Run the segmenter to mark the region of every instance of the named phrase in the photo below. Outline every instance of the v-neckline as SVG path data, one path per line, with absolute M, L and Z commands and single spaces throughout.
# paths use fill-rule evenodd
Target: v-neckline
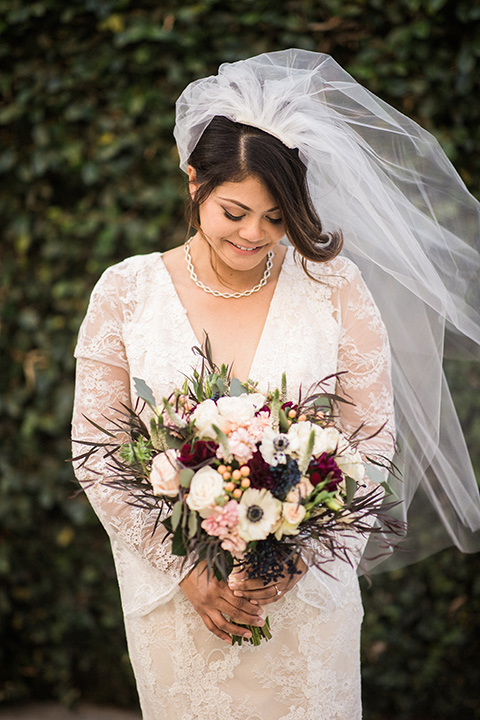
M 272 309 L 276 303 L 279 293 L 279 289 L 282 283 L 284 274 L 284 269 L 287 263 L 287 257 L 291 248 L 287 247 L 280 268 L 275 287 L 270 301 L 261 333 L 247 374 L 247 378 L 253 378 L 253 373 L 263 342 L 272 313 Z M 186 308 L 181 300 L 171 275 L 166 265 L 163 257 L 163 253 L 160 253 L 160 258 L 170 286 L 179 310 L 184 317 L 190 333 L 195 345 L 202 346 L 203 342 L 198 339 L 192 325 Z

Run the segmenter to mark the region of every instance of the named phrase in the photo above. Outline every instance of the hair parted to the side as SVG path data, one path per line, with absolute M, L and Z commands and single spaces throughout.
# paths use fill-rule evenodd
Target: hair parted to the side
M 333 259 L 341 250 L 343 243 L 342 231 L 324 233 L 321 221 L 312 203 L 308 187 L 306 167 L 300 159 L 296 149 L 290 149 L 274 136 L 258 128 L 232 121 L 225 117 L 215 116 L 208 125 L 190 156 L 188 163 L 195 169 L 198 188 L 190 201 L 189 212 L 190 226 L 201 232 L 199 210 L 201 205 L 218 186 L 226 182 L 240 182 L 248 176 L 254 176 L 263 182 L 279 206 L 282 215 L 287 237 L 300 256 L 302 265 L 306 273 L 313 278 L 307 267 L 307 261 L 324 262 Z

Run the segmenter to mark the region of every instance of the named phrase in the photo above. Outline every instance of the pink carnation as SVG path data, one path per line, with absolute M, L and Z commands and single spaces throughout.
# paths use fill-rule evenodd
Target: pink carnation
M 221 546 L 223 549 L 231 553 L 235 558 L 239 560 L 243 560 L 245 551 L 247 547 L 247 543 L 241 538 L 239 536 L 237 532 L 229 533 L 227 537 L 222 541 Z
M 268 413 L 264 412 L 260 412 L 260 413 L 247 422 L 245 426 L 255 443 L 261 442 L 263 434 L 265 428 L 270 425 L 270 417 Z
M 231 452 L 240 464 L 245 464 L 253 455 L 256 449 L 256 439 L 251 435 L 247 429 L 243 428 L 239 428 L 231 434 L 229 438 L 229 447 Z
M 228 535 L 230 530 L 237 527 L 238 521 L 238 505 L 235 500 L 231 500 L 222 507 L 217 506 L 212 514 L 201 522 L 201 526 L 209 535 L 224 538 Z
M 265 427 L 269 426 L 270 420 L 268 413 L 262 412 L 253 418 L 243 419 L 237 422 L 229 420 L 224 428 L 224 430 L 228 437 L 228 448 L 230 452 L 240 464 L 245 464 L 250 460 L 257 449 L 257 445 L 262 439 Z M 217 458 L 227 460 L 231 458 L 225 457 L 224 448 L 221 445 L 217 450 Z

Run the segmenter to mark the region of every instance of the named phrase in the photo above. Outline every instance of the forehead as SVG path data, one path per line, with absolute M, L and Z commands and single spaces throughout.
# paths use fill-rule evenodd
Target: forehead
M 265 183 L 256 176 L 249 176 L 238 182 L 226 182 L 219 185 L 214 190 L 213 195 L 217 198 L 231 200 L 248 206 L 253 209 L 262 206 L 268 206 L 267 209 L 275 207 L 276 203 L 271 193 Z

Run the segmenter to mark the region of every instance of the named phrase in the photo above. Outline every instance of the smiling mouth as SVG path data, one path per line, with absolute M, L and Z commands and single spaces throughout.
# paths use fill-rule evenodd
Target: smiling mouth
M 250 252 L 259 251 L 262 247 L 263 246 L 258 246 L 250 248 L 239 245 L 231 241 L 229 242 L 235 247 L 243 251 Z

